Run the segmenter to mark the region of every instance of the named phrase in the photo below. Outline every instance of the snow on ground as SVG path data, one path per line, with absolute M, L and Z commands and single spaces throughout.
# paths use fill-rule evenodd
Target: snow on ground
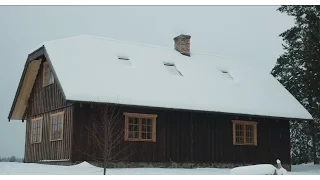
M 230 174 L 233 175 L 273 175 L 275 173 L 276 167 L 270 164 L 258 164 L 260 165 L 255 165 L 247 166 L 237 167 L 230 170 Z
M 102 168 L 95 167 L 86 162 L 77 165 L 69 166 L 45 165 L 41 164 L 27 163 L 0 162 L 0 175 L 58 175 L 66 175 L 70 174 L 75 175 L 102 175 Z M 126 168 L 122 169 L 107 169 L 107 174 L 110 175 L 226 175 L 230 174 L 230 169 L 214 168 L 183 169 L 177 168 L 172 169 L 168 168 Z M 320 175 L 320 165 L 306 164 L 302 165 L 297 165 L 292 167 L 293 171 L 288 173 L 289 175 L 293 174 L 296 175 L 301 174 L 306 175 L 310 174 L 315 175 Z
M 293 175 L 320 175 L 320 165 L 318 164 L 319 165 L 315 165 L 312 163 L 307 163 L 309 164 L 293 165 L 292 168 L 292 172 L 288 172 L 288 174 Z

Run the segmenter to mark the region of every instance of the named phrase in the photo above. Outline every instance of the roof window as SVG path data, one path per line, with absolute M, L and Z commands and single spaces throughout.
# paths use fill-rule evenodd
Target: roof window
M 181 72 L 178 71 L 176 67 L 173 63 L 164 63 L 164 64 L 166 67 L 167 71 L 171 74 L 175 75 L 182 76 Z

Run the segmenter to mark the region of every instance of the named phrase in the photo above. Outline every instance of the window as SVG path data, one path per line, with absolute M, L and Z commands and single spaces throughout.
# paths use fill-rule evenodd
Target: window
M 47 61 L 45 63 L 44 61 L 43 72 L 43 87 L 47 86 L 54 83 L 54 77 L 50 67 Z
M 233 78 L 229 73 L 228 71 L 224 70 L 220 70 L 224 77 L 225 76 L 227 78 L 228 78 L 232 80 Z
M 39 143 L 41 142 L 42 134 L 42 117 L 37 118 L 33 119 L 32 120 L 31 139 L 31 143 Z
M 147 114 L 128 113 L 124 113 L 125 117 L 125 140 L 128 141 L 146 141 L 155 142 L 156 140 L 156 119 L 157 115 Z
M 123 65 L 127 66 L 131 66 L 131 64 L 129 58 L 125 56 L 118 56 L 118 58 Z
M 236 145 L 257 145 L 257 122 L 247 121 L 242 121 L 234 120 L 232 121 L 233 125 L 233 144 Z
M 174 75 L 182 76 L 181 72 L 179 72 L 174 64 L 170 63 L 164 63 L 164 65 L 165 65 L 168 72 Z
M 51 126 L 50 135 L 50 139 L 51 141 L 62 140 L 63 136 L 63 124 L 64 116 L 64 112 L 57 112 L 59 113 L 51 114 L 50 122 Z

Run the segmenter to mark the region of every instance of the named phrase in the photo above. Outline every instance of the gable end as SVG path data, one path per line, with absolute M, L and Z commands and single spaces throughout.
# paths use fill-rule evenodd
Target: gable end
M 28 102 L 34 86 L 37 76 L 40 71 L 42 61 L 45 59 L 50 62 L 49 63 L 49 67 L 53 69 L 47 54 L 43 45 L 42 47 L 30 54 L 29 55 L 24 68 L 19 84 L 18 88 L 16 92 L 15 96 L 8 118 L 9 122 L 11 120 L 24 120 L 28 106 Z M 60 85 L 57 80 L 58 85 L 60 88 L 62 92 L 62 96 L 65 97 L 62 89 Z M 54 77 L 56 78 L 56 75 L 53 70 Z

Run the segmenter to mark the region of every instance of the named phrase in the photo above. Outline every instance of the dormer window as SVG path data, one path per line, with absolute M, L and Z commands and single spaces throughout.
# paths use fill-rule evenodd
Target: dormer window
M 54 77 L 48 62 L 46 62 L 48 61 L 44 62 L 43 67 L 43 87 L 50 85 L 54 83 Z
M 164 63 L 164 64 L 166 68 L 169 73 L 175 75 L 182 76 L 181 72 L 178 71 L 176 67 L 173 63 Z
M 229 73 L 227 70 L 220 70 L 223 75 L 224 76 L 232 80 L 233 78 Z
M 129 58 L 126 56 L 118 56 L 118 59 L 123 65 L 127 66 L 131 66 L 131 64 Z

